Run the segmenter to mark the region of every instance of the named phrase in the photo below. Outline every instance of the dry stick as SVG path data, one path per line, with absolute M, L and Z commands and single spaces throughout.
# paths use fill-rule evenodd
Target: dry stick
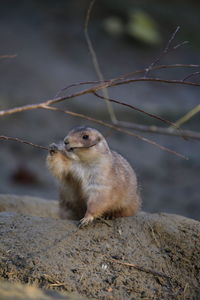
M 169 80 L 171 79 L 152 78 L 138 77 L 140 78 L 127 79 L 116 82 L 106 83 L 104 84 L 110 87 L 118 86 L 124 84 L 128 84 L 134 82 L 156 82 L 167 83 L 174 84 L 187 85 L 191 86 L 200 87 L 200 83 L 198 83 L 187 81 L 173 79 Z M 99 88 L 95 90 L 98 90 L 102 88 Z
M 25 105 L 20 107 L 13 108 L 0 111 L 0 116 L 3 116 L 12 114 L 24 111 L 35 109 L 44 108 L 45 105 L 49 105 L 61 102 L 65 100 L 80 96 L 86 94 L 92 93 L 101 89 L 102 87 L 102 83 L 91 88 L 85 89 L 79 92 L 66 96 L 55 98 L 36 104 Z M 180 80 L 165 80 L 158 78 L 157 79 L 153 78 L 137 78 L 130 81 L 149 81 L 162 82 L 189 85 L 200 86 L 200 84 L 184 81 L 184 82 Z M 156 129 L 152 130 L 152 129 L 151 125 L 149 128 L 149 132 L 165 134 L 170 135 L 180 136 L 180 134 L 175 132 L 170 132 L 169 130 L 165 131 L 165 130 L 158 127 L 157 126 L 157 131 Z M 197 132 L 187 131 L 182 131 L 182 134 L 186 137 L 197 139 L 199 139 L 198 134 Z M 148 131 L 146 126 L 145 128 L 145 125 L 141 130 L 141 125 L 137 125 L 137 128 L 133 128 L 140 131 Z M 113 83 L 113 81 L 112 80 L 105 83 L 104 84 L 116 85 L 123 84 L 123 82 L 119 82 Z M 127 82 L 131 80 L 125 80 L 125 83 L 129 83 Z M 108 125 L 102 123 L 103 127 Z M 84 118 L 85 118 L 84 115 L 79 117 Z
M 170 122 L 170 121 L 160 117 L 160 116 L 150 113 L 147 112 L 132 105 L 124 102 L 109 98 L 107 98 L 108 101 L 116 103 L 121 105 L 126 106 L 134 110 L 138 111 L 147 115 L 151 117 L 161 121 L 171 126 L 176 128 L 175 124 L 172 122 Z M 93 92 L 93 94 L 99 98 L 105 100 L 104 96 L 99 95 L 97 92 Z M 72 84 L 60 90 L 57 94 L 58 96 L 60 92 L 65 90 L 75 85 L 73 84 L 72 86 Z M 81 82 L 77 85 L 80 85 L 85 84 L 84 82 Z M 86 84 L 90 84 L 94 82 L 87 82 Z
M 198 105 L 193 108 L 193 109 L 188 112 L 183 116 L 175 122 L 176 126 L 179 127 L 190 120 L 193 116 L 200 112 L 200 104 L 198 104 Z
M 163 273 L 156 271 L 155 271 L 151 269 L 142 267 L 136 264 L 133 264 L 125 262 L 115 259 L 107 259 L 111 262 L 123 265 L 130 267 L 132 267 L 143 272 L 150 273 L 156 276 L 164 277 L 165 278 L 170 279 L 171 277 Z
M 92 0 L 90 3 L 87 13 L 85 23 L 84 30 L 85 36 L 89 51 L 91 55 L 94 67 L 98 77 L 100 81 L 104 81 L 103 75 L 101 71 L 100 66 L 98 62 L 97 56 L 95 51 L 91 40 L 89 34 L 88 30 L 88 26 L 92 9 L 96 1 L 97 0 Z M 108 111 L 110 116 L 110 118 L 113 124 L 117 124 L 117 119 L 113 108 L 112 105 L 107 99 L 109 97 L 107 88 L 106 87 L 102 89 L 102 94 L 103 92 L 105 102 L 107 106 Z
M 137 111 L 138 111 L 151 117 L 161 121 L 171 126 L 176 128 L 175 124 L 172 122 L 170 122 L 170 121 L 163 118 L 157 115 L 149 113 L 130 104 L 120 101 L 119 101 L 115 99 L 108 98 L 107 100 L 108 100 L 114 103 L 119 104 L 123 106 L 125 106 Z M 100 95 L 96 92 L 94 92 L 94 95 L 101 99 L 104 99 L 104 97 Z
M 190 74 L 183 79 L 183 81 L 184 81 L 192 77 L 200 74 L 200 72 L 195 72 L 191 74 Z
M 175 38 L 176 35 L 180 28 L 180 26 L 178 26 L 174 32 L 173 31 L 172 35 L 169 40 L 166 46 L 163 51 L 157 59 L 149 65 L 150 66 L 146 68 L 146 71 L 144 77 L 147 77 L 148 74 L 152 69 L 161 59 L 162 58 L 171 50 L 175 50 L 181 46 L 189 42 L 187 41 L 185 41 L 178 44 L 171 49 L 170 48 L 170 47 L 172 43 Z
M 150 69 L 153 71 L 155 71 L 163 69 L 178 68 L 200 68 L 200 65 L 194 64 L 172 64 L 170 65 L 163 65 L 155 66 Z M 112 79 L 112 81 L 122 80 L 123 79 L 131 77 L 135 75 L 140 74 L 146 72 L 146 69 L 142 69 L 144 70 L 137 70 L 133 72 L 130 72 L 126 74 L 122 75 L 117 78 Z
M 86 94 L 90 94 L 95 92 L 104 88 L 118 86 L 123 84 L 127 84 L 133 82 L 141 82 L 145 81 L 154 82 L 160 82 L 174 84 L 189 85 L 193 86 L 200 87 L 200 83 L 196 83 L 188 81 L 177 80 L 173 80 L 157 78 L 147 78 L 142 77 L 138 78 L 132 79 L 127 79 L 115 82 L 113 79 L 106 81 L 95 86 L 66 96 L 54 98 L 38 104 L 33 104 L 33 106 L 37 105 L 39 109 L 39 106 L 44 104 L 49 105 L 55 104 L 63 101 L 69 99 L 81 96 Z M 4 111 L 0 111 L 0 116 L 6 114 L 1 112 L 3 112 Z M 11 114 L 12 109 L 9 110 L 6 110 L 7 112 L 10 111 Z M 27 108 L 31 106 L 27 105 Z
M 105 80 L 101 81 L 99 80 L 95 80 L 97 81 L 86 81 L 88 82 L 83 81 L 76 83 L 69 84 L 69 85 L 63 88 L 62 88 L 56 93 L 55 98 L 59 96 L 63 91 L 67 91 L 69 89 L 73 87 L 75 87 L 83 85 L 94 84 L 98 84 L 102 83 L 109 82 L 109 80 Z
M 117 82 L 115 82 L 112 80 L 103 83 L 95 86 L 91 88 L 85 89 L 83 90 L 67 96 L 59 97 L 55 98 L 36 104 L 25 105 L 20 107 L 13 108 L 4 110 L 0 110 L 0 116 L 10 115 L 11 114 L 28 110 L 36 109 L 41 108 L 45 105 L 50 105 L 58 103 L 68 99 L 74 98 L 80 96 L 87 94 L 93 93 L 104 88 L 105 87 L 111 87 L 118 86 L 123 84 L 127 84 L 133 82 L 137 82 L 144 81 L 169 83 L 174 84 L 189 85 L 193 86 L 200 87 L 200 83 L 197 83 L 179 80 L 172 80 L 157 78 L 146 78 L 142 77 L 140 78 L 122 80 Z
M 50 110 L 63 112 L 63 113 L 71 115 L 75 117 L 80 117 L 85 119 L 99 124 L 110 128 L 123 133 L 133 136 L 141 140 L 158 147 L 163 150 L 185 159 L 189 159 L 183 155 L 177 152 L 159 144 L 149 139 L 132 132 L 127 130 L 125 130 L 115 125 L 105 122 L 101 120 L 90 117 L 83 114 L 77 113 L 67 110 L 63 110 L 59 108 L 46 105 L 44 105 L 39 108 L 42 108 Z
M 163 52 L 166 53 L 169 51 L 171 44 L 175 37 L 177 33 L 180 29 L 180 26 L 177 26 L 176 30 L 172 33 L 172 35 L 167 44 Z
M 26 110 L 31 109 L 31 106 L 36 107 L 33 106 L 37 106 L 36 108 L 40 108 L 43 104 L 48 105 L 56 104 L 65 100 L 81 96 L 86 94 L 90 94 L 102 89 L 106 87 L 111 87 L 118 86 L 123 84 L 127 84 L 133 82 L 141 82 L 145 81 L 154 82 L 161 82 L 166 83 L 177 84 L 193 86 L 200 87 L 200 83 L 195 83 L 186 81 L 178 80 L 172 80 L 157 78 L 146 78 L 142 77 L 140 78 L 139 78 L 123 80 L 115 82 L 112 80 L 107 81 L 99 84 L 91 88 L 85 89 L 76 93 L 61 97 L 51 99 L 44 102 L 38 104 L 28 105 L 27 104 L 27 109 L 23 109 Z M 9 109 L 8 110 L 0 111 L 0 116 L 13 113 L 13 110 L 15 113 L 17 109 L 20 111 L 20 106 L 19 108 Z
M 168 130 L 168 134 L 173 131 L 171 129 L 173 128 L 177 129 L 180 134 L 178 135 L 184 139 L 188 138 L 185 136 L 183 131 L 179 127 L 177 123 L 170 122 L 170 121 L 160 117 L 160 116 L 153 114 L 147 112 L 134 106 L 124 102 L 119 101 L 114 99 L 108 98 L 107 100 L 121 105 L 126 106 L 135 110 L 143 113 L 151 117 L 161 121 L 165 123 L 170 125 L 170 129 L 166 129 Z M 119 126 L 133 129 L 134 128 L 130 126 L 131 124 L 132 123 L 118 121 L 118 124 Z M 96 92 L 93 94 L 102 99 L 103 97 Z M 156 127 L 154 126 L 152 126 L 154 129 L 155 130 Z M 136 124 L 134 125 L 136 125 L 135 127 L 138 125 Z M 155 132 L 154 131 L 150 131 L 153 132 Z M 161 126 L 160 128 L 162 129 Z
M 136 71 L 125 74 L 113 79 L 100 81 L 101 80 L 91 81 L 83 81 L 76 83 L 69 84 L 69 85 L 61 89 L 56 93 L 55 98 L 59 96 L 62 93 L 60 92 L 66 91 L 71 88 L 73 87 L 82 86 L 80 85 L 96 84 L 109 83 L 125 79 L 132 76 L 143 73 L 147 70 L 145 69 L 141 70 L 136 70 Z M 200 68 L 200 65 L 192 64 L 173 64 L 171 65 L 162 65 L 156 66 L 151 69 L 153 71 L 155 71 L 163 69 L 178 68 Z M 191 74 L 192 76 L 199 72 L 196 72 Z M 185 78 L 181 81 L 185 81 L 187 79 Z M 188 78 L 191 77 L 189 74 Z
M 118 126 L 122 126 L 122 127 L 131 129 L 136 130 L 142 132 L 157 134 L 173 136 L 179 137 L 183 137 L 187 139 L 187 138 L 196 140 L 200 140 L 200 133 L 189 130 L 183 130 L 181 131 L 175 130 L 171 128 L 165 128 L 153 125 L 145 125 L 121 121 L 119 121 L 118 124 Z
M 29 142 L 25 140 L 23 140 L 19 138 L 10 137 L 2 135 L 0 136 L 0 140 L 7 140 L 14 141 L 30 145 L 37 148 L 45 150 L 49 150 L 50 149 L 44 146 L 38 145 L 31 142 Z

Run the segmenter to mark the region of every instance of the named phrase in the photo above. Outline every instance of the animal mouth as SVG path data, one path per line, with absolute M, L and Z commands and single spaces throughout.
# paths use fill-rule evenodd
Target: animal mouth
M 96 142 L 92 144 L 87 146 L 83 146 L 77 147 L 79 146 L 75 147 L 66 147 L 66 149 L 68 152 L 72 152 L 76 149 L 87 149 L 92 147 L 96 145 L 97 145 L 98 142 Z

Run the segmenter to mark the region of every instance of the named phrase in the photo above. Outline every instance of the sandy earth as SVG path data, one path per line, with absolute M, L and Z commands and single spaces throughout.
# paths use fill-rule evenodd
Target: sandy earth
M 200 292 L 200 223 L 194 220 L 175 215 L 165 214 L 152 214 L 141 212 L 135 217 L 121 218 L 107 222 L 98 221 L 84 229 L 78 229 L 77 222 L 48 218 L 48 207 L 50 211 L 51 202 L 47 201 L 44 209 L 45 200 L 8 196 L 8 206 L 6 211 L 6 205 L 2 206 L 7 196 L 0 196 L 0 203 L 0 227 L 1 241 L 0 252 L 1 260 L 0 277 L 12 281 L 33 284 L 43 288 L 48 288 L 76 293 L 90 298 L 111 300 L 112 299 L 169 299 L 197 299 Z M 31 216 L 31 210 L 25 214 L 18 214 L 21 206 L 21 212 L 24 213 L 24 208 L 29 202 L 35 216 Z M 11 212 L 11 203 L 17 203 L 18 213 Z M 37 216 L 44 211 L 46 209 L 46 217 Z M 37 209 L 33 207 L 33 202 L 37 202 Z

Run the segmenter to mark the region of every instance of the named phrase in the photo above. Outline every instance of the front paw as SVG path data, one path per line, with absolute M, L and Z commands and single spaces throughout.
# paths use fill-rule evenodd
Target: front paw
M 87 226 L 89 223 L 93 222 L 94 218 L 93 216 L 87 216 L 89 217 L 85 217 L 80 220 L 78 226 L 80 229 Z
M 49 151 L 50 155 L 53 155 L 59 151 L 58 145 L 54 143 L 53 143 L 49 145 Z

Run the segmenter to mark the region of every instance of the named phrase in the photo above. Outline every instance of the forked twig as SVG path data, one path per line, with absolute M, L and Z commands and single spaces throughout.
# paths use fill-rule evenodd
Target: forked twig
M 57 98 L 62 92 L 66 91 L 71 88 L 83 85 L 97 84 L 110 83 L 118 82 L 118 81 L 132 77 L 139 74 L 145 73 L 146 69 L 141 69 L 143 70 L 137 70 L 133 72 L 129 72 L 129 73 L 121 75 L 120 76 L 109 80 L 105 80 L 101 81 L 100 80 L 92 81 L 83 81 L 75 83 L 70 84 L 65 87 L 61 89 L 56 93 L 55 98 Z M 196 64 L 173 64 L 169 65 L 161 65 L 152 67 L 151 71 L 156 71 L 164 69 L 183 68 L 200 68 L 200 65 Z M 190 78 L 195 74 L 200 72 L 195 72 L 186 77 Z M 180 81 L 184 81 L 188 78 L 184 78 L 184 79 Z
M 173 41 L 174 40 L 177 33 L 180 29 L 180 26 L 178 26 L 174 32 L 172 34 L 165 47 L 163 51 L 158 58 L 149 65 L 146 69 L 146 71 L 144 77 L 148 77 L 147 76 L 149 73 L 153 68 L 161 59 L 162 58 L 171 50 L 175 50 L 179 48 L 179 47 L 184 45 L 189 42 L 188 41 L 184 41 L 178 44 L 171 48 L 171 45 Z

